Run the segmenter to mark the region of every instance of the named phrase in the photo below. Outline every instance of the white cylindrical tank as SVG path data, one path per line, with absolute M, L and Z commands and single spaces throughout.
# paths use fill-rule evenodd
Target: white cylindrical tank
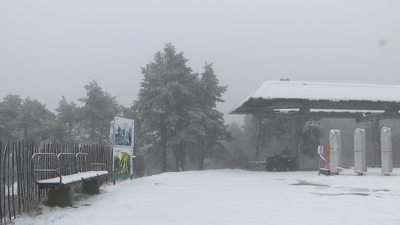
M 387 127 L 383 127 L 381 130 L 381 165 L 382 173 L 391 173 L 393 170 L 393 165 L 392 148 L 391 129 Z
M 342 165 L 342 154 L 341 135 L 341 131 L 339 130 L 331 130 L 329 135 L 330 145 L 330 163 L 332 164 L 330 167 L 331 174 L 332 173 L 337 173 L 341 172 L 341 169 L 333 167 L 332 165 L 336 166 L 337 167 L 341 167 Z
M 362 172 L 366 172 L 367 170 L 366 157 L 366 144 L 365 133 L 365 129 L 357 128 L 354 133 L 354 171 L 359 174 L 362 174 Z

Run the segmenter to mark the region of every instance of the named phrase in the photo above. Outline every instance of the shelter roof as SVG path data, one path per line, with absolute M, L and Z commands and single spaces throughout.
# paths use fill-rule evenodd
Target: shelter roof
M 306 115 L 310 116 L 315 115 L 330 117 L 329 115 L 336 115 L 333 117 L 355 118 L 366 115 L 375 114 L 391 111 L 392 116 L 394 111 L 396 115 L 400 109 L 400 86 L 390 85 L 357 84 L 351 83 L 335 83 L 313 82 L 287 81 L 269 81 L 267 80 L 230 111 L 230 114 L 255 114 L 263 117 L 276 118 L 276 113 L 292 113 L 297 110 L 297 115 Z

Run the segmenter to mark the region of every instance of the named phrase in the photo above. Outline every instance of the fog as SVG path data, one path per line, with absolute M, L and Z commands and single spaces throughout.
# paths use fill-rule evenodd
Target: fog
M 236 120 L 240 123 L 243 117 L 236 115 L 226 115 L 232 108 L 265 80 L 278 80 L 285 77 L 295 81 L 400 84 L 400 12 L 400 1 L 339 0 L 335 1 L 306 0 L 300 1 L 183 1 L 97 1 L 0 1 L 0 76 L 1 80 L 0 97 L 4 98 L 9 93 L 37 99 L 53 112 L 63 95 L 70 101 L 78 103 L 77 99 L 86 95 L 84 86 L 94 79 L 103 90 L 115 95 L 122 106 L 129 107 L 136 100 L 142 79 L 141 68 L 151 61 L 155 53 L 163 50 L 165 44 L 171 42 L 178 52 L 183 52 L 193 72 L 202 73 L 205 62 L 212 63 L 221 85 L 228 85 L 228 90 L 223 97 L 226 102 L 218 105 L 218 109 L 223 112 L 227 123 Z

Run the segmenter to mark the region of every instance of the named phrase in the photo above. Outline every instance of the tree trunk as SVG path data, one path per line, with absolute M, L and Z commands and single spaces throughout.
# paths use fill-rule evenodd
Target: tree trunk
M 199 170 L 203 170 L 204 168 L 204 157 L 202 154 L 198 156 Z
M 69 134 L 68 141 L 71 142 L 72 142 L 72 134 L 73 126 L 71 121 L 69 124 Z
M 101 128 L 100 132 L 99 143 L 97 144 L 101 145 L 102 138 L 104 127 L 105 120 L 103 119 Z
M 92 143 L 95 143 L 95 121 L 94 123 L 95 119 L 94 116 L 92 116 L 91 121 L 91 130 L 90 139 Z
M 183 140 L 181 140 L 180 143 L 176 144 L 175 147 L 175 159 L 176 171 L 179 172 L 184 171 L 186 155 L 185 150 L 185 144 Z M 177 102 L 175 110 L 178 115 L 182 115 L 184 110 L 182 100 L 177 101 Z M 176 129 L 173 136 L 176 137 L 176 135 L 182 132 L 182 123 L 181 119 L 177 119 L 179 120 L 176 123 Z
M 261 135 L 262 123 L 262 119 L 259 119 L 259 125 L 257 138 L 256 149 L 256 155 L 255 160 L 258 161 L 259 157 L 259 151 L 260 139 Z
M 186 158 L 185 143 L 181 143 L 180 159 L 180 167 L 183 172 L 185 169 Z
M 180 172 L 182 171 L 180 165 L 181 164 L 180 161 L 180 151 L 179 144 L 177 145 L 175 145 L 174 150 L 175 166 L 175 170 L 176 172 Z
M 179 162 L 179 154 L 178 145 L 175 144 L 174 147 L 173 152 L 175 163 L 175 172 L 179 172 L 180 171 Z
M 179 172 L 181 171 L 179 165 L 179 155 L 176 149 L 175 149 L 174 153 L 175 163 L 175 172 Z
M 166 127 L 164 121 L 161 121 L 161 139 L 162 157 L 162 172 L 167 172 L 166 151 L 167 151 L 166 138 Z
M 184 171 L 185 166 L 186 152 L 185 154 L 184 143 L 182 142 L 176 145 L 175 146 L 174 152 L 175 162 L 175 170 L 176 172 L 180 172 Z

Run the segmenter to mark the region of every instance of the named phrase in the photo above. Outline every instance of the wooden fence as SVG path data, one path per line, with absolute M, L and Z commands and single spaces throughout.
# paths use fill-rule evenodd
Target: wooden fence
M 112 182 L 112 167 L 113 163 L 112 150 L 111 146 L 93 144 L 93 145 L 70 143 L 45 143 L 18 141 L 5 143 L 0 141 L 0 214 L 1 224 L 5 224 L 9 222 L 19 214 L 28 212 L 40 203 L 46 198 L 46 190 L 40 189 L 33 181 L 32 177 L 31 158 L 34 153 L 79 153 L 89 153 L 92 163 L 105 163 L 109 172 L 109 176 L 105 177 L 102 182 Z M 140 155 L 135 158 L 134 162 L 135 176 L 138 177 L 144 176 L 144 163 L 143 156 Z M 40 179 L 52 178 L 53 174 L 40 174 Z

